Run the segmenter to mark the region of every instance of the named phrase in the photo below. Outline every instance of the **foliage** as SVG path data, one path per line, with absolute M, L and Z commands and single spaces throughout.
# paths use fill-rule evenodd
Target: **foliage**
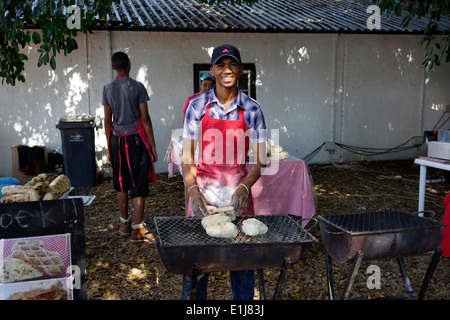
M 64 0 L 60 1 L 48 0 L 0 0 L 0 76 L 3 82 L 14 86 L 17 81 L 25 82 L 25 62 L 29 57 L 20 50 L 33 44 L 39 46 L 38 50 L 39 56 L 37 65 L 40 66 L 49 64 L 52 69 L 56 69 L 56 55 L 62 53 L 66 55 L 79 48 L 75 39 L 78 32 L 87 33 L 92 31 L 95 24 L 99 19 L 104 19 L 111 8 L 112 0 L 97 0 L 85 1 L 90 5 L 80 6 L 81 24 L 80 28 L 70 29 L 67 25 L 68 14 L 66 10 L 69 6 L 77 4 L 78 0 Z M 450 30 L 438 31 L 438 23 L 444 15 L 450 15 L 450 0 L 372 0 L 382 11 L 401 15 L 406 12 L 402 24 L 406 29 L 412 18 L 428 19 L 425 35 L 420 44 L 425 46 L 426 53 L 424 62 L 424 66 L 431 67 L 440 65 L 444 57 L 446 62 L 450 62 Z M 225 3 L 233 5 L 239 5 L 244 4 L 251 5 L 258 2 L 258 0 L 199 0 L 210 5 Z
M 412 18 L 420 19 L 424 19 L 428 20 L 424 36 L 419 44 L 425 47 L 426 52 L 423 63 L 425 67 L 431 68 L 435 65 L 439 67 L 445 55 L 445 62 L 450 62 L 450 30 L 438 31 L 438 22 L 446 15 L 445 19 L 449 19 L 450 11 L 450 0 L 372 0 L 373 3 L 379 6 L 382 11 L 395 14 L 398 16 L 404 15 L 402 22 L 402 27 L 407 28 Z
M 15 85 L 16 80 L 24 82 L 25 61 L 29 59 L 26 54 L 20 52 L 20 49 L 32 44 L 39 45 L 37 52 L 39 53 L 38 66 L 49 64 L 52 69 L 56 69 L 56 55 L 64 52 L 64 56 L 79 48 L 75 39 L 78 32 L 91 32 L 97 16 L 104 17 L 110 8 L 112 1 L 94 0 L 90 6 L 80 7 L 81 21 L 80 29 L 69 29 L 67 25 L 68 14 L 64 12 L 65 8 L 76 4 L 77 0 L 66 0 L 62 1 L 44 0 L 29 1 L 25 0 L 0 0 L 0 76 L 7 84 Z M 39 28 L 41 32 L 37 32 Z

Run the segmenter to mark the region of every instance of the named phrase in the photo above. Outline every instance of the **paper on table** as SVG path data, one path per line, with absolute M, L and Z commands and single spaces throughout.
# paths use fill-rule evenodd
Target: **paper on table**
M 90 195 L 92 196 L 69 196 L 68 199 L 81 198 L 83 202 L 83 206 L 89 206 L 93 201 L 96 197 L 95 195 Z

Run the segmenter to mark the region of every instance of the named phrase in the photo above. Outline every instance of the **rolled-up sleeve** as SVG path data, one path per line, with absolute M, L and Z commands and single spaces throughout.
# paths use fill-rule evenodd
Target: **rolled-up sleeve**
M 267 130 L 263 113 L 259 106 L 253 106 L 249 108 L 249 119 L 247 123 L 249 130 L 250 143 L 261 143 L 267 141 Z
M 198 104 L 194 105 L 193 106 L 192 99 L 186 111 L 186 112 L 183 131 L 183 138 L 186 139 L 198 139 L 199 135 L 200 135 L 201 117 L 201 108 L 198 108 Z

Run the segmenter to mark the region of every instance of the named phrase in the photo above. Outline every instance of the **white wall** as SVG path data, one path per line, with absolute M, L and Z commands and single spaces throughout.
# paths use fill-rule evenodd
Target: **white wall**
M 257 79 L 257 100 L 261 103 L 269 129 L 280 129 L 279 143 L 291 154 L 301 158 L 327 140 L 362 147 L 385 148 L 394 147 L 414 136 L 422 135 L 423 130 L 431 130 L 442 114 L 438 107 L 443 104 L 450 104 L 450 65 L 443 65 L 435 70 L 425 71 L 421 66 L 424 51 L 418 44 L 420 36 L 404 35 L 283 34 L 141 32 L 98 31 L 90 35 L 81 35 L 77 38 L 79 49 L 67 56 L 57 56 L 57 69 L 53 72 L 46 66 L 37 69 L 37 55 L 34 48 L 29 50 L 30 55 L 26 67 L 26 83 L 12 87 L 4 84 L 0 88 L 0 137 L 0 176 L 11 176 L 11 146 L 18 144 L 39 145 L 62 152 L 60 134 L 55 126 L 62 115 L 93 114 L 97 116 L 96 147 L 99 165 L 108 168 L 103 127 L 103 111 L 101 97 L 103 85 L 111 79 L 110 57 L 113 51 L 125 50 L 132 60 L 131 76 L 144 83 L 150 95 L 149 109 L 155 131 L 159 160 L 156 166 L 157 173 L 167 171 L 164 157 L 173 130 L 182 127 L 181 110 L 185 99 L 193 90 L 193 63 L 209 63 L 211 48 L 226 42 L 240 47 L 243 62 L 256 63 Z M 310 162 L 349 161 L 367 159 L 337 148 L 334 155 L 321 150 Z M 411 158 L 418 155 L 416 150 L 372 158 L 379 159 Z

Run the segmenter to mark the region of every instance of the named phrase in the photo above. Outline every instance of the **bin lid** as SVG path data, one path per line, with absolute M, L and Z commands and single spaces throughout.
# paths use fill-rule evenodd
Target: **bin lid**
M 12 185 L 19 182 L 20 181 L 13 177 L 0 177 L 0 185 L 3 186 L 8 185 Z
M 56 128 L 60 129 L 65 128 L 93 128 L 95 125 L 95 116 L 89 115 L 77 115 L 73 116 L 64 116 L 60 118 L 60 120 L 56 126 Z

